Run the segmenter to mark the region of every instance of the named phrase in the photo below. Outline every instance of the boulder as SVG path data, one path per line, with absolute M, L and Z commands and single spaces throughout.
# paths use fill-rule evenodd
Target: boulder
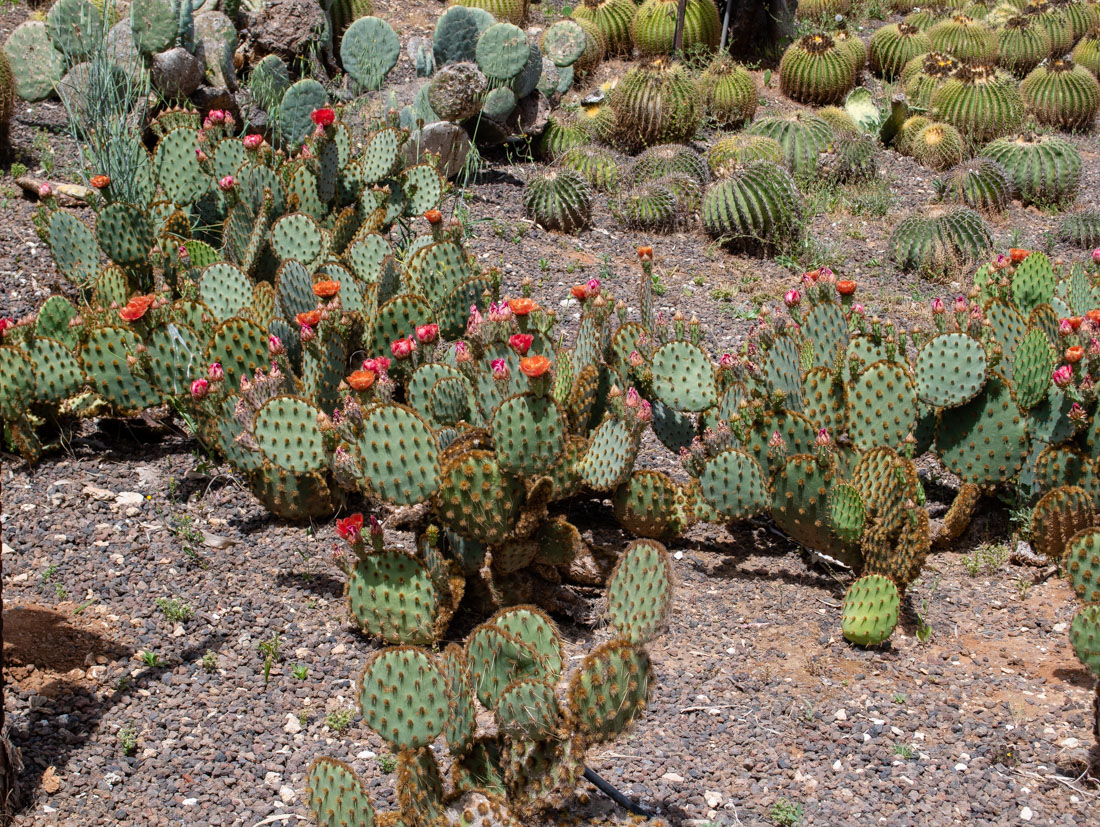
M 215 87 L 225 87 L 234 92 L 238 88 L 234 64 L 234 54 L 238 44 L 237 29 L 226 15 L 218 11 L 203 11 L 194 17 L 194 28 L 196 45 L 201 45 L 201 53 L 205 69 L 205 79 L 208 84 Z
M 470 140 L 468 134 L 460 125 L 447 121 L 440 121 L 426 125 L 420 130 L 412 134 L 404 146 L 404 162 L 409 165 L 422 161 L 429 152 L 440 156 L 439 172 L 447 178 L 454 178 L 463 168 L 470 150 Z
M 260 10 L 251 16 L 249 26 L 249 37 L 252 50 L 251 59 L 253 63 L 267 54 L 274 54 L 288 62 L 306 53 L 310 46 L 318 42 L 318 32 L 323 33 L 322 40 L 330 39 L 331 35 L 327 18 L 317 0 L 267 0 Z
M 203 80 L 204 70 L 202 62 L 183 47 L 176 47 L 152 56 L 151 80 L 154 88 L 164 97 L 169 99 L 187 97 L 198 89 Z

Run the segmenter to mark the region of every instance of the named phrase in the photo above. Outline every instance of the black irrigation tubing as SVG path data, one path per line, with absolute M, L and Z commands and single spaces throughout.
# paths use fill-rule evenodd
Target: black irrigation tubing
M 584 778 L 594 785 L 603 793 L 620 806 L 632 813 L 647 818 L 655 817 L 657 812 L 628 797 L 613 786 L 590 768 L 585 767 Z

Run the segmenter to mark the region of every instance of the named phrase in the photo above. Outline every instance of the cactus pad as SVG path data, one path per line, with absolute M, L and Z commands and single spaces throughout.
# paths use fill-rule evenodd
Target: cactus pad
M 365 723 L 397 750 L 415 749 L 428 744 L 443 731 L 448 715 L 448 710 L 445 678 L 426 653 L 416 648 L 403 646 L 381 650 L 367 665 L 359 680 L 360 700 Z
M 842 609 L 842 629 L 844 637 L 851 642 L 863 646 L 877 645 L 888 639 L 899 621 L 900 596 L 894 583 L 884 576 L 872 574 L 856 580 L 846 592 Z
M 626 730 L 636 716 L 644 710 L 652 683 L 652 673 L 649 658 L 644 649 L 622 641 L 610 641 L 598 647 L 586 657 L 579 671 L 574 674 L 567 691 L 570 717 L 576 732 L 586 743 L 598 743 L 610 740 Z
M 1073 536 L 1067 543 L 1063 557 L 1062 564 L 1070 584 L 1082 602 L 1091 603 L 1100 601 L 1100 528 L 1088 528 Z
M 621 639 L 632 644 L 643 645 L 654 637 L 664 622 L 672 599 L 672 566 L 670 557 L 664 547 L 651 541 L 639 540 L 630 544 L 620 558 L 608 582 L 607 595 L 608 616 L 612 627 Z
M 317 821 L 318 827 L 343 827 L 348 824 L 360 827 L 374 827 L 374 811 L 369 797 L 355 771 L 343 762 L 327 757 L 322 757 L 314 761 L 306 775 L 308 805 Z

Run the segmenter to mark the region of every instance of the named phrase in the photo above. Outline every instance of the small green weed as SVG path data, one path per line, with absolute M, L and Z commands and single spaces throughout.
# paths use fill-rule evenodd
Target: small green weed
M 909 744 L 896 744 L 893 749 L 893 753 L 898 756 L 907 760 L 912 759 L 915 754 L 913 747 Z
M 207 650 L 200 660 L 200 664 L 205 671 L 212 674 L 218 669 L 218 661 L 217 654 L 212 650 Z
M 133 755 L 136 750 L 137 742 L 137 735 L 133 725 L 127 724 L 118 731 L 117 736 L 117 742 L 123 754 L 128 756 Z
M 384 774 L 392 773 L 396 768 L 396 758 L 392 755 L 388 753 L 385 753 L 378 755 L 377 759 L 380 770 Z
M 342 733 L 350 727 L 352 720 L 352 710 L 346 708 L 333 711 L 326 716 L 324 723 L 327 728 L 337 733 Z
M 793 803 L 784 798 L 776 802 L 771 808 L 769 812 L 769 818 L 773 823 L 782 827 L 795 827 L 801 823 L 804 816 L 803 809 L 801 803 Z
M 193 617 L 194 611 L 193 607 L 175 598 L 158 598 L 154 601 L 156 606 L 160 609 L 167 619 L 172 622 L 185 622 L 189 620 Z
M 296 664 L 292 669 L 292 673 L 295 678 L 299 680 L 305 680 L 308 676 L 309 670 L 307 666 L 299 664 Z

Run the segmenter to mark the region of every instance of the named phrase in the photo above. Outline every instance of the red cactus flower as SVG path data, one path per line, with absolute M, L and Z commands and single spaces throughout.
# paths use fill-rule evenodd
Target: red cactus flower
M 439 330 L 438 324 L 434 323 L 421 325 L 416 327 L 415 331 L 417 340 L 424 345 L 432 342 L 438 338 Z
M 538 304 L 532 299 L 525 297 L 519 298 L 508 300 L 508 306 L 512 313 L 517 316 L 526 316 L 538 308 Z
M 372 386 L 376 378 L 376 374 L 373 371 L 360 369 L 351 373 L 345 380 L 352 389 L 358 392 L 365 392 Z
M 571 293 L 573 297 L 580 301 L 584 301 L 588 296 L 587 284 L 578 284 L 571 287 Z
M 645 261 L 651 261 L 653 257 L 653 250 L 652 246 L 639 246 L 637 249 L 637 253 L 640 260 Z
M 311 119 L 316 125 L 324 127 L 332 125 L 335 121 L 335 113 L 333 109 L 329 108 L 321 108 L 311 112 Z
M 857 290 L 857 282 L 853 280 L 840 280 L 836 282 L 836 287 L 839 294 L 843 296 L 850 296 Z
M 119 310 L 119 317 L 126 322 L 131 322 L 136 321 L 143 317 L 154 301 L 154 295 L 150 294 L 142 296 L 136 296 L 130 299 L 126 306 Z
M 90 183 L 94 188 L 102 190 L 110 186 L 111 180 L 109 176 L 102 174 L 98 174 L 90 178 Z
M 1083 321 L 1083 317 L 1073 316 L 1067 318 L 1069 325 L 1074 332 L 1079 331 L 1080 328 Z
M 302 327 L 316 327 L 321 320 L 321 313 L 319 309 L 312 310 L 296 314 L 295 319 L 296 323 Z
M 1009 250 L 1009 255 L 1011 260 L 1014 264 L 1018 264 L 1025 260 L 1030 255 L 1032 251 L 1030 250 L 1019 248 L 1013 248 Z
M 316 283 L 312 286 L 313 293 L 321 298 L 330 298 L 336 295 L 340 289 L 340 282 L 333 280 L 324 280 Z
M 551 366 L 551 362 L 545 355 L 538 355 L 524 358 L 520 360 L 520 369 L 528 378 L 538 378 L 547 372 Z
M 336 520 L 336 531 L 339 536 L 350 543 L 354 543 L 360 539 L 364 522 L 364 518 L 362 514 L 357 512 L 352 514 L 345 518 Z
M 1085 317 L 1091 323 L 1096 325 L 1100 325 L 1100 309 L 1093 309 L 1086 312 Z
M 443 216 L 440 210 L 436 209 L 430 209 L 424 212 L 425 219 L 431 224 L 434 225 L 441 223 L 443 219 Z
M 1075 345 L 1066 349 L 1064 355 L 1066 362 L 1073 364 L 1079 362 L 1084 356 L 1084 348 L 1079 345 Z
M 533 335 L 529 334 L 515 334 L 510 337 L 508 342 L 510 346 L 518 355 L 522 357 L 526 355 L 533 342 Z

